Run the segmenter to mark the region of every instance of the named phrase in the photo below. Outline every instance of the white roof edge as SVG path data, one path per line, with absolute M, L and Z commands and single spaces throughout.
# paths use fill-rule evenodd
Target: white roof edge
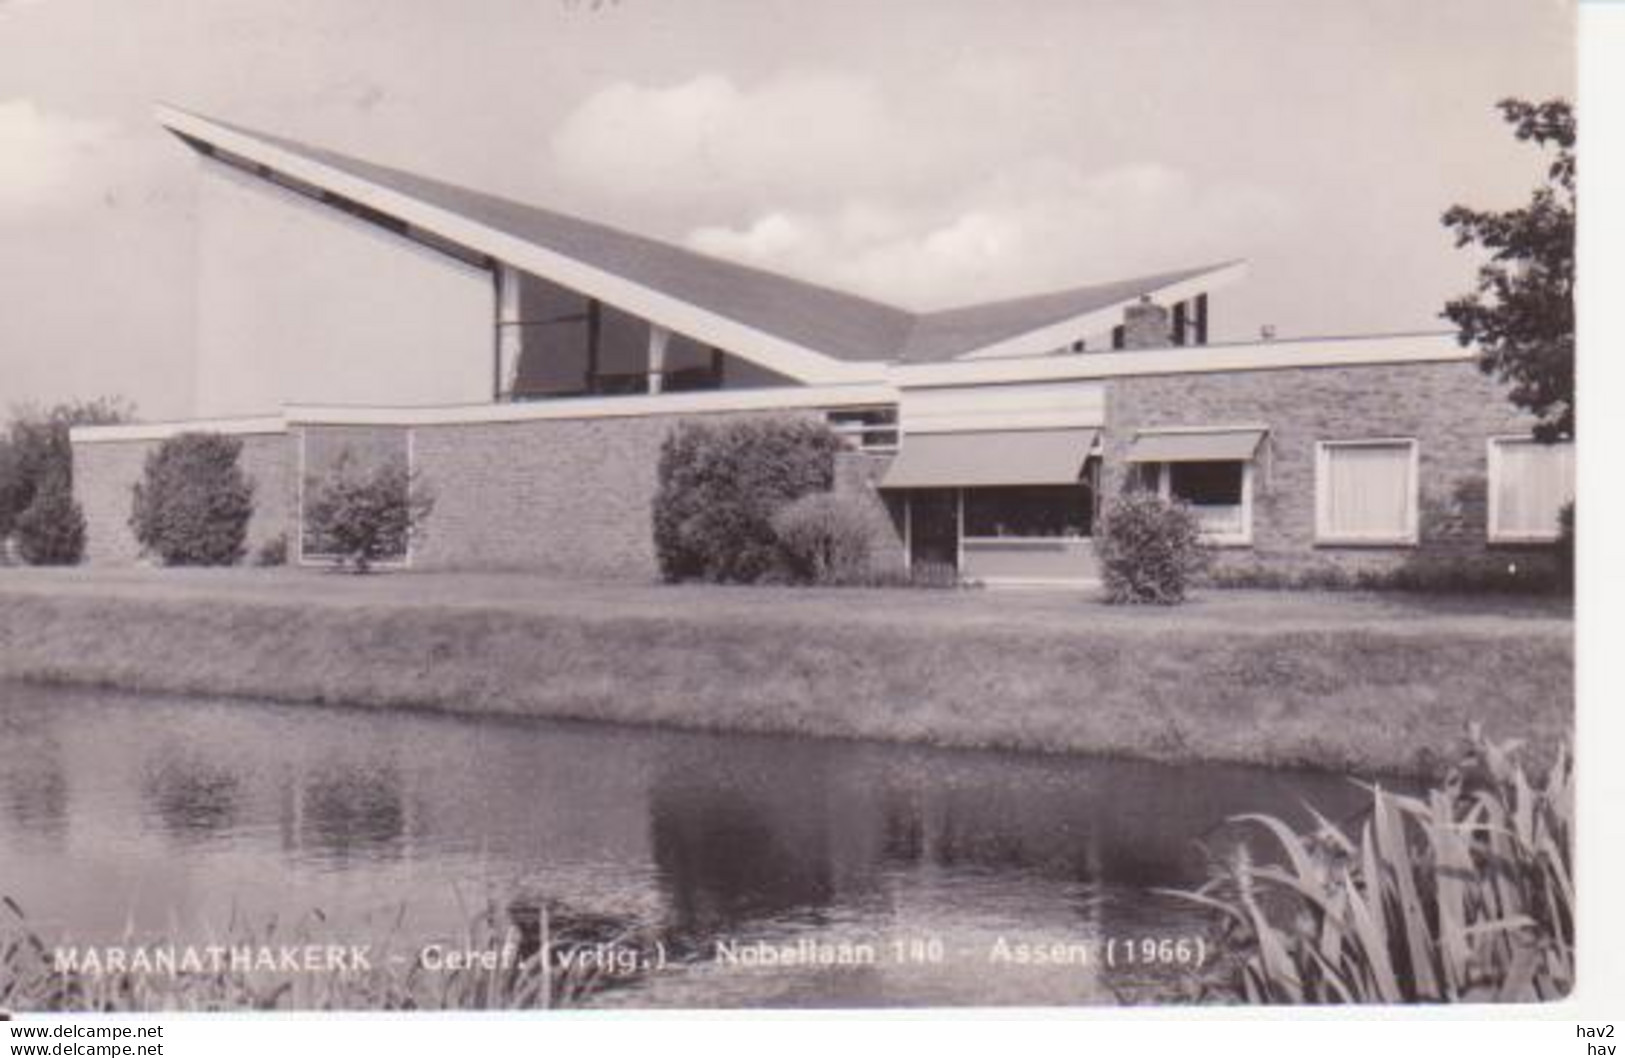
M 1231 285 L 1245 278 L 1251 266 L 1245 259 L 1222 264 L 1183 279 L 1152 287 L 1110 304 L 1028 332 L 958 354 L 953 360 L 962 361 L 1045 354 L 1065 347 L 1082 336 L 1107 330 L 1122 322 L 1123 310 L 1137 301 L 1142 294 L 1161 296 L 1172 301 L 1180 301 L 1199 294 Z
M 933 363 L 890 365 L 889 376 L 898 387 L 967 386 L 1016 382 L 1083 380 L 1141 376 L 1473 360 L 1477 350 L 1460 346 L 1453 331 L 1418 333 L 1193 346 Z
M 1210 425 L 1186 426 L 1158 426 L 1136 427 L 1133 432 L 1137 436 L 1195 434 L 1258 432 L 1270 433 L 1268 424 L 1261 422 L 1246 422 L 1244 423 L 1221 423 Z
M 558 420 L 582 420 L 758 411 L 826 409 L 896 403 L 899 393 L 887 384 L 766 388 L 634 396 L 563 398 L 515 403 L 410 407 L 291 404 L 280 415 L 222 419 L 201 419 L 72 428 L 71 441 L 80 444 L 160 441 L 191 431 L 243 435 L 277 435 L 299 426 L 344 425 L 456 425 Z
M 819 409 L 893 403 L 899 398 L 896 390 L 887 384 L 787 387 L 604 397 L 573 397 L 495 404 L 422 407 L 373 407 L 296 404 L 287 406 L 285 416 L 288 426 L 349 425 L 444 425 L 622 418 L 758 411 Z
M 876 363 L 842 360 L 787 340 L 487 226 L 460 215 L 340 171 L 173 106 L 161 102 L 154 107 L 158 122 L 170 131 L 194 138 L 380 210 L 439 236 L 560 283 L 773 370 L 809 384 L 835 384 L 872 378 Z
M 115 442 L 164 440 L 186 433 L 198 432 L 234 435 L 262 435 L 283 433 L 286 429 L 286 420 L 281 414 L 244 417 L 186 420 L 71 427 L 70 438 L 72 443 L 89 444 Z

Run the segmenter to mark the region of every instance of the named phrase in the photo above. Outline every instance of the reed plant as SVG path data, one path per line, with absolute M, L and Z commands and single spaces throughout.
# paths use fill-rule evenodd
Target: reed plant
M 1370 786 L 1370 809 L 1342 827 L 1316 813 L 1314 827 L 1301 833 L 1276 817 L 1258 815 L 1238 818 L 1265 831 L 1281 854 L 1274 863 L 1254 858 L 1243 845 L 1200 891 L 1178 894 L 1213 909 L 1228 962 L 1223 987 L 1236 998 L 1258 1003 L 1425 1003 L 1553 1000 L 1568 994 L 1574 978 L 1574 893 L 1571 844 L 1574 798 L 1572 758 L 1566 747 L 1538 779 L 1527 773 L 1516 743 L 1492 743 L 1475 726 L 1464 759 L 1440 785 L 1417 797 Z

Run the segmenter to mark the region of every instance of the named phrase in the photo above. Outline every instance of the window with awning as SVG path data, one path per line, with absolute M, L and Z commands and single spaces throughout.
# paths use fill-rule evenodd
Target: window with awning
M 1263 428 L 1229 429 L 1216 428 L 1196 430 L 1142 431 L 1136 435 L 1125 458 L 1130 463 L 1244 462 L 1252 459 L 1267 432 Z
M 1250 544 L 1253 462 L 1266 432 L 1262 427 L 1217 427 L 1142 431 L 1134 437 L 1125 458 L 1145 486 L 1167 498 L 1185 503 L 1198 519 L 1205 539 L 1214 544 Z
M 1095 429 L 1062 429 L 1056 430 L 995 431 L 905 435 L 899 453 L 880 483 L 883 488 L 902 489 L 953 487 L 1069 485 L 1080 482 L 1086 462 L 1099 434 Z

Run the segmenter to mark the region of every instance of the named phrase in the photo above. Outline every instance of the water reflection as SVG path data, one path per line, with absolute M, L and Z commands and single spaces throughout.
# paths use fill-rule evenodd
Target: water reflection
M 786 774 L 780 784 L 743 786 L 718 781 L 715 775 L 694 775 L 681 770 L 665 770 L 650 790 L 649 819 L 653 855 L 669 900 L 668 916 L 679 934 L 702 935 L 737 926 L 743 921 L 792 913 L 815 919 L 835 899 L 837 866 L 832 860 L 824 787 L 815 767 Z
M 1241 812 L 1293 813 L 1304 800 L 1335 816 L 1359 800 L 1357 789 L 1334 777 L 874 745 L 229 703 L 206 703 L 0 687 L 0 855 L 10 892 L 76 937 L 119 937 L 125 927 L 205 936 L 233 917 L 298 921 L 319 909 L 337 941 L 376 938 L 380 921 L 420 939 L 458 937 L 489 898 L 531 944 L 546 906 L 556 934 L 592 942 L 628 933 L 657 938 L 694 965 L 693 975 L 649 975 L 623 989 L 646 1002 L 950 1002 L 1078 999 L 1078 980 L 1056 977 L 1044 993 L 1023 977 L 995 996 L 983 965 L 936 977 L 907 971 L 738 977 L 718 985 L 699 962 L 716 940 L 939 936 L 970 950 L 996 936 L 1065 939 L 1171 927 L 1173 911 L 1148 890 L 1199 883 L 1207 867 L 1202 841 L 1221 849 L 1237 839 L 1223 821 Z M 691 996 L 681 982 L 707 982 Z
M 241 817 L 242 779 L 233 771 L 190 754 L 172 756 L 164 754 L 149 765 L 142 786 L 143 799 L 162 827 L 171 837 L 185 841 L 200 841 L 228 833 L 238 825 Z
M 0 805 L 7 819 L 19 832 L 57 843 L 66 837 L 70 808 L 69 785 L 57 748 L 46 738 L 37 742 L 29 753 L 17 759 L 8 754 L 6 759 L 0 762 Z
M 294 803 L 291 832 L 297 849 L 341 867 L 353 861 L 386 860 L 400 858 L 408 828 L 402 775 L 392 766 L 356 768 L 341 762 L 327 762 L 302 780 Z

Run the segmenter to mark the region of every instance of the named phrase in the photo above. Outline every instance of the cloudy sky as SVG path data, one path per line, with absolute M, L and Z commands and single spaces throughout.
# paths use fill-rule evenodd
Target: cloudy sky
M 1540 157 L 1511 140 L 1492 106 L 1501 96 L 1573 96 L 1573 13 L 1566 0 L 789 0 L 0 0 L 0 405 L 111 393 L 132 396 L 146 418 L 185 415 L 192 341 L 194 158 L 152 123 L 154 100 L 593 218 L 916 308 L 993 298 L 1233 257 L 1250 259 L 1251 278 L 1215 298 L 1216 338 L 1251 338 L 1267 322 L 1283 336 L 1438 328 L 1442 300 L 1469 286 L 1472 264 L 1437 223 L 1448 204 L 1511 205 L 1538 180 Z

